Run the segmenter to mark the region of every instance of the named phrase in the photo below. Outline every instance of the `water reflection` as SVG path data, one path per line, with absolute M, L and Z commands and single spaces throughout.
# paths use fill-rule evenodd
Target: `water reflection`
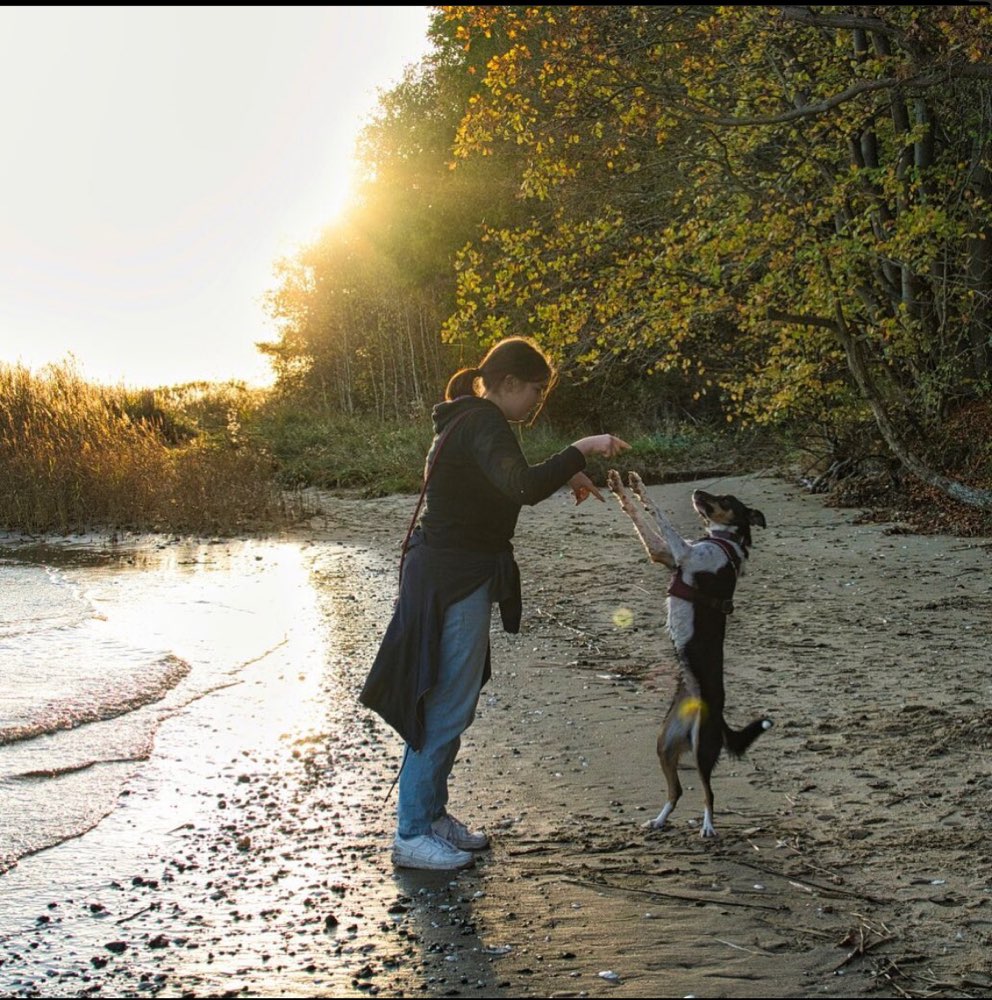
M 316 609 L 300 547 L 292 544 L 239 542 L 226 544 L 165 545 L 138 552 L 73 550 L 69 556 L 35 567 L 26 557 L 60 555 L 56 547 L 18 549 L 16 562 L 0 564 L 5 596 L 7 628 L 0 632 L 0 869 L 25 855 L 85 832 L 113 810 L 124 785 L 150 753 L 160 724 L 210 692 L 243 681 L 243 671 L 315 627 Z M 277 680 L 268 699 L 267 720 L 278 716 L 278 703 L 290 696 Z

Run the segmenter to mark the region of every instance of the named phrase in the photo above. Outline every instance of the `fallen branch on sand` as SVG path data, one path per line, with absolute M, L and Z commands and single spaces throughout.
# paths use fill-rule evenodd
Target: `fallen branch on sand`
M 860 920 L 859 926 L 848 933 L 838 946 L 845 946 L 854 944 L 854 948 L 832 971 L 836 972 L 845 967 L 856 958 L 864 956 L 868 951 L 882 944 L 896 940 L 897 936 L 892 934 L 886 926 L 880 923 L 878 928 L 872 926 L 870 922 L 862 916 L 855 914 Z M 878 935 L 875 940 L 869 940 L 872 934 Z
M 779 877 L 798 887 L 805 887 L 828 894 L 859 899 L 878 904 L 884 904 L 891 901 L 850 890 L 842 889 L 816 882 L 793 875 L 787 875 L 783 872 L 763 865 L 738 859 L 737 863 L 761 872 Z
M 697 904 L 705 904 L 721 906 L 730 906 L 769 911 L 781 911 L 789 909 L 785 906 L 752 903 L 728 899 L 724 897 L 711 897 L 667 892 L 659 890 L 643 889 L 619 885 L 603 881 L 574 879 L 563 879 L 565 883 L 597 889 L 605 889 L 617 892 L 634 894 L 660 898 L 664 898 Z

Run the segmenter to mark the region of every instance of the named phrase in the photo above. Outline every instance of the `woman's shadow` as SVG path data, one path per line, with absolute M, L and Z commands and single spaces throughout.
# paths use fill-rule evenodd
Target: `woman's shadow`
M 458 871 L 429 871 L 395 868 L 392 876 L 397 892 L 397 898 L 388 911 L 397 936 L 404 942 L 405 961 L 412 979 L 410 987 L 431 995 L 449 995 L 466 987 L 489 997 L 511 995 L 506 977 L 500 968 L 499 959 L 511 951 L 508 947 L 484 942 L 477 927 L 476 902 L 483 896 L 483 878 L 478 866 Z M 481 865 L 485 865 L 485 855 L 481 855 Z

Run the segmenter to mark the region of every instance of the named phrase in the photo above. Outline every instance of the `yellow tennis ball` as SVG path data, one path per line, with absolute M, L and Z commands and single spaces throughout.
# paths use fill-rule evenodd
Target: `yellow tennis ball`
M 629 608 L 621 607 L 614 612 L 613 619 L 613 624 L 619 628 L 627 628 L 631 626 L 633 622 L 633 613 Z
M 679 707 L 679 715 L 683 720 L 688 721 L 692 716 L 699 715 L 701 722 L 707 714 L 707 707 L 704 701 L 696 697 L 691 697 L 684 700 Z

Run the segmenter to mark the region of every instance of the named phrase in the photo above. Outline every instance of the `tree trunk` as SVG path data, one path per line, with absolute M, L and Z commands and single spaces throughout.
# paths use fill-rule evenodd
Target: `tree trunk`
M 975 235 L 968 238 L 968 286 L 973 298 L 973 311 L 968 322 L 968 335 L 971 349 L 973 374 L 978 380 L 986 377 L 992 367 L 992 225 L 987 218 L 983 220 L 975 219 Z M 972 171 L 974 179 L 972 191 L 977 198 L 987 203 L 992 196 L 992 174 L 980 160 L 981 150 L 977 139 Z
M 839 310 L 835 329 L 845 352 L 850 370 L 860 391 L 872 410 L 878 428 L 891 451 L 910 472 L 922 481 L 937 488 L 956 501 L 985 510 L 992 510 L 992 491 L 975 488 L 944 476 L 935 471 L 915 453 L 891 419 L 873 379 L 861 344 L 848 327 Z

